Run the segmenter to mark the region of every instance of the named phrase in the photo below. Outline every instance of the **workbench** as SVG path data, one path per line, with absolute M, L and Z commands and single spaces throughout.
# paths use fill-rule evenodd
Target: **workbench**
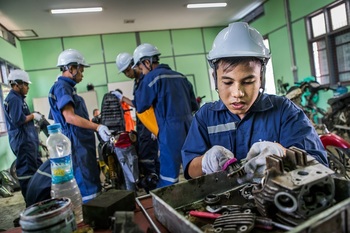
M 136 201 L 135 205 L 136 205 L 134 212 L 134 221 L 139 227 L 143 232 L 169 233 L 169 231 L 160 223 L 156 220 L 152 203 L 152 199 L 151 195 L 144 195 L 146 196 L 142 196 L 135 198 Z M 21 233 L 22 231 L 20 227 L 16 227 L 18 228 L 13 228 L 6 231 L 3 233 Z M 111 233 L 112 231 L 113 230 L 107 229 L 94 229 L 94 233 Z

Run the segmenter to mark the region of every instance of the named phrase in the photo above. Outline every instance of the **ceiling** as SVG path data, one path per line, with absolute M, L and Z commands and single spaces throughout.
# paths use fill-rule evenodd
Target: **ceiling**
M 0 23 L 8 30 L 12 32 L 21 40 L 27 39 L 61 37 L 128 32 L 149 31 L 169 29 L 190 28 L 218 26 L 226 25 L 243 17 L 263 3 L 263 0 L 224 0 L 220 1 L 214 0 L 153 0 L 149 1 L 145 0 L 0 0 Z M 52 15 L 49 9 L 55 9 L 81 7 L 96 7 L 101 5 L 104 11 L 96 13 L 72 14 Z M 187 9 L 185 5 L 189 3 L 222 2 L 227 1 L 227 7 L 221 8 Z M 125 21 L 135 21 L 132 23 L 125 23 Z

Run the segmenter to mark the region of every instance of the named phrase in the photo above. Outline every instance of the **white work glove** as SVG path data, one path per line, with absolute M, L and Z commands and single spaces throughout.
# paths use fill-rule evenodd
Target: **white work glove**
M 217 146 L 214 146 L 205 153 L 202 159 L 202 171 L 204 174 L 208 174 L 220 171 L 222 171 L 223 167 L 224 164 L 230 159 L 234 158 L 234 154 L 230 151 L 222 146 L 215 145 Z
M 152 141 L 157 140 L 157 136 L 152 133 L 151 134 L 151 139 L 154 140 Z
M 107 140 L 108 142 L 111 136 L 111 133 L 108 128 L 107 126 L 103 125 L 100 124 L 97 129 L 97 130 L 103 141 L 107 142 Z
M 43 116 L 39 113 L 35 112 L 31 113 L 33 114 L 34 118 L 36 121 L 40 121 L 41 120 Z
M 121 92 L 117 91 L 112 91 L 111 93 L 115 95 L 119 100 L 122 100 L 123 96 L 123 94 Z
M 280 144 L 272 142 L 267 141 L 263 141 L 261 142 L 257 142 L 253 144 L 248 153 L 246 159 L 247 162 L 245 163 L 244 168 L 247 174 L 248 173 L 255 174 L 257 176 L 261 177 L 265 174 L 264 173 L 266 166 L 266 157 L 270 155 L 276 155 L 281 157 L 285 154 L 285 150 Z

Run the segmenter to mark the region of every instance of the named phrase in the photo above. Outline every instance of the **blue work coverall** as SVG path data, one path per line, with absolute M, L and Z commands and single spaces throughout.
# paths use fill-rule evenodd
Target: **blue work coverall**
M 243 119 L 234 114 L 229 111 L 221 100 L 203 105 L 194 118 L 188 135 L 182 149 L 184 175 L 186 179 L 190 179 L 188 172 L 188 166 L 192 159 L 202 155 L 214 145 L 220 145 L 233 152 L 236 158 L 240 160 L 245 158 L 250 148 L 255 142 L 264 141 L 278 142 L 286 148 L 293 146 L 306 150 L 311 155 L 324 165 L 328 165 L 326 152 L 314 128 L 307 117 L 301 109 L 285 97 L 265 94 L 260 94 L 258 98 Z
M 40 166 L 36 172 L 32 177 L 29 182 L 27 191 L 26 196 L 27 206 L 30 206 L 34 204 L 51 198 L 51 186 L 52 178 L 51 173 L 50 160 L 48 159 Z
M 39 151 L 39 140 L 38 133 L 34 125 L 34 121 L 25 122 L 26 116 L 31 114 L 25 101 L 25 96 L 23 96 L 12 89 L 7 96 L 4 102 L 5 116 L 10 146 L 16 158 L 16 172 L 20 185 L 22 194 L 26 202 L 26 194 L 28 183 L 31 178 L 42 163 Z
M 64 107 L 68 104 L 73 104 L 75 114 L 85 119 L 90 120 L 84 99 L 77 94 L 74 88 L 76 82 L 66 77 L 61 76 L 50 89 L 49 93 L 50 115 L 56 123 L 60 123 L 62 127 L 62 133 L 68 137 L 71 141 L 73 169 L 75 178 L 79 187 L 82 197 L 84 203 L 98 195 L 101 190 L 101 184 L 97 162 L 96 153 L 96 147 L 94 131 L 90 129 L 81 128 L 66 122 L 61 112 Z
M 152 134 L 143 124 L 137 117 L 136 119 L 136 128 L 138 135 L 138 141 L 137 148 L 140 167 L 142 174 L 146 176 L 152 173 L 157 174 L 159 177 L 160 164 L 159 160 L 158 155 L 159 148 L 157 140 L 152 138 Z M 134 91 L 133 89 L 134 100 L 132 101 L 135 107 L 137 105 L 136 96 L 136 92 L 140 90 L 139 85 L 142 80 L 143 80 L 144 76 L 142 74 L 138 81 L 135 78 L 134 85 Z
M 198 105 L 194 93 L 192 85 L 183 74 L 173 71 L 167 64 L 159 64 L 157 67 L 145 75 L 140 85 L 140 90 L 135 93 L 137 101 L 136 108 L 137 112 L 141 113 L 153 106 L 159 130 L 157 137 L 158 138 L 160 154 L 159 156 L 160 164 L 160 178 L 157 187 L 163 187 L 178 182 L 179 171 L 182 162 L 181 155 L 181 149 L 189 129 L 193 117 L 192 113 L 198 109 Z

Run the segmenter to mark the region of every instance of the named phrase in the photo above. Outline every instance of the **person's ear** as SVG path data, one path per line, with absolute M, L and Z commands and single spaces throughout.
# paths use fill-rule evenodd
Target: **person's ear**
M 70 73 L 73 73 L 74 69 L 74 67 L 73 66 L 69 66 L 68 70 L 69 70 Z
M 145 63 L 146 67 L 150 69 L 152 66 L 151 62 L 149 61 L 151 60 L 145 60 Z

